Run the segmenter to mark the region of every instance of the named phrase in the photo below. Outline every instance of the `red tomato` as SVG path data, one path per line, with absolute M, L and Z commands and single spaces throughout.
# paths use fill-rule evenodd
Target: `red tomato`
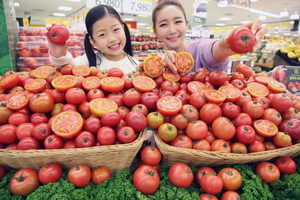
M 121 78 L 124 80 L 125 84 L 124 85 L 124 89 L 128 90 L 129 89 L 134 88 L 133 83 L 132 85 L 133 75 L 131 74 L 123 74 L 125 75 Z
M 251 126 L 252 125 L 252 121 L 253 121 L 251 117 L 246 113 L 239 113 L 232 119 L 234 126 L 235 124 L 235 128 L 236 127 L 243 125 L 247 125 Z
M 0 180 L 2 180 L 2 178 L 6 175 L 6 171 L 4 167 L 2 166 L 0 166 Z
M 135 132 L 140 132 L 144 130 L 146 128 L 147 124 L 147 119 L 140 111 L 134 110 L 128 113 L 125 119 L 126 124 L 134 129 Z
M 61 24 L 55 24 L 48 30 L 47 35 L 48 38 L 50 42 L 56 45 L 64 45 L 67 40 L 69 37 L 69 33 L 68 29 L 65 25 Z
M 14 74 L 10 74 L 6 76 L 2 79 L 0 81 L 0 87 L 4 89 L 10 89 L 18 85 L 19 81 L 19 75 L 16 73 L 12 73 Z
M 136 138 L 135 137 L 135 132 L 133 128 L 129 126 L 125 126 L 127 125 L 120 127 L 117 131 L 116 135 L 117 139 L 120 143 L 129 143 L 133 142 Z
M 231 32 L 228 38 L 228 43 L 232 51 L 236 53 L 237 54 L 243 54 L 248 52 L 251 51 L 255 44 L 255 42 L 256 40 L 254 35 L 251 30 L 247 27 L 238 27 Z
M 170 167 L 168 174 L 170 181 L 174 186 L 182 188 L 186 188 L 190 186 L 192 183 L 194 179 L 194 175 L 192 170 L 191 169 L 188 165 L 184 163 L 179 162 L 174 164 Z
M 31 134 L 33 127 L 34 129 L 34 124 L 30 123 L 23 123 L 19 125 L 16 129 L 16 135 L 19 140 L 21 140 L 23 138 L 28 137 L 33 135 Z
M 116 139 L 116 133 L 114 129 L 108 126 L 103 126 L 98 130 L 97 135 L 97 141 L 102 145 L 110 145 L 115 143 Z
M 178 134 L 170 143 L 171 146 L 173 146 L 181 148 L 187 148 L 192 149 L 193 145 L 193 141 L 192 140 L 189 136 L 185 135 L 180 135 Z
M 222 177 L 216 176 L 218 175 L 208 174 L 204 174 L 201 179 L 200 181 L 200 185 L 204 192 L 211 194 L 216 194 L 220 192 L 222 190 L 223 186 L 223 182 L 221 178 Z
M 182 106 L 182 103 L 179 98 L 178 98 L 174 96 L 165 96 L 167 97 L 160 98 L 157 102 L 157 108 L 160 113 L 164 115 L 172 115 L 170 116 L 177 114 L 180 110 Z
M 15 125 L 10 124 L 7 124 L 0 126 L 0 143 L 5 144 L 11 144 L 17 142 L 18 139 L 16 133 L 16 129 L 17 129 Z
M 152 167 L 148 165 L 142 165 L 136 169 L 133 175 L 133 183 L 136 189 L 142 193 L 145 194 L 151 194 L 155 192 L 159 187 L 160 183 L 160 178 L 158 172 Z
M 241 197 L 237 192 L 233 191 L 225 191 L 225 192 L 221 194 L 220 199 L 221 200 L 237 200 L 242 199 Z
M 94 146 L 95 142 L 95 137 L 91 132 L 87 131 L 82 131 L 76 135 L 75 140 L 75 147 L 78 148 L 90 147 Z
M 184 115 L 180 113 L 177 114 L 173 116 L 172 115 L 171 122 L 178 130 L 182 130 L 186 128 L 189 122 L 187 117 Z
M 238 142 L 235 142 L 231 144 L 231 153 L 238 153 L 242 154 L 240 153 L 246 154 L 248 151 L 246 145 L 242 143 Z
M 152 166 L 159 164 L 162 158 L 162 154 L 158 148 L 153 146 L 147 146 L 143 148 L 140 155 L 141 159 L 144 163 L 144 164 Z
M 248 101 L 243 104 L 242 109 L 243 112 L 248 114 L 252 119 L 257 119 L 261 117 L 264 113 L 264 109 L 262 105 L 259 103 L 255 101 Z
M 44 141 L 44 147 L 47 149 L 61 149 L 63 147 L 63 143 L 64 143 L 62 138 L 54 134 L 50 134 L 52 135 L 47 136 Z
M 190 104 L 185 104 L 184 106 L 183 104 L 179 113 L 185 115 L 187 117 L 188 121 L 197 120 L 199 119 L 199 113 L 197 109 L 197 108 Z
M 264 110 L 264 114 L 262 115 L 261 119 L 265 119 L 270 121 L 274 123 L 275 125 L 279 126 L 282 121 L 282 117 L 281 115 L 276 109 L 272 108 L 268 108 Z
M 53 163 L 48 163 L 44 165 L 39 169 L 38 174 L 39 179 L 41 183 L 45 184 L 57 182 L 61 177 L 63 172 L 62 168 L 59 164 L 52 162 Z
M 143 104 L 138 104 L 134 105 L 131 109 L 131 111 L 137 110 L 141 112 L 146 118 L 147 116 L 149 112 L 148 113 L 148 108 Z
M 218 172 L 218 176 L 223 180 L 223 189 L 225 190 L 229 190 L 233 191 L 239 189 L 242 184 L 242 177 L 240 173 L 236 169 L 232 168 L 223 168 Z
M 23 123 L 28 123 L 30 121 L 29 118 L 28 114 L 27 114 L 23 112 L 17 111 L 19 112 L 15 112 L 10 115 L 8 119 L 8 123 L 13 125 L 17 126 Z
M 38 188 L 40 184 L 38 176 L 38 174 L 34 169 L 28 168 L 22 168 L 15 173 L 12 178 L 9 185 L 10 191 L 11 191 L 13 195 L 19 195 L 25 197 L 29 195 L 29 194 L 33 192 Z
M 159 95 L 154 92 L 145 92 L 141 94 L 141 96 L 140 103 L 145 105 L 148 109 L 149 112 L 156 111 L 157 109 L 157 102 L 159 99 Z
M 69 140 L 67 141 L 63 144 L 63 148 L 76 148 L 75 145 L 75 141 L 73 140 Z
M 177 129 L 173 124 L 169 123 L 164 123 L 160 126 L 159 126 L 158 130 L 158 134 L 161 139 L 165 142 L 170 142 L 176 138 L 177 134 L 178 134 Z
M 107 166 L 103 166 L 96 168 L 92 170 L 91 175 L 91 179 L 94 184 L 96 184 L 96 185 L 104 182 L 110 178 L 111 178 L 112 174 L 110 170 Z
M 267 183 L 271 183 L 275 181 L 280 178 L 280 172 L 278 168 L 275 164 L 268 162 L 260 162 L 256 167 L 256 172 L 262 180 L 263 181 Z
M 300 139 L 300 120 L 296 119 L 285 119 L 287 120 L 283 120 L 279 126 L 279 131 L 286 132 L 289 134 L 293 141 Z
M 213 121 L 211 126 L 212 130 L 212 131 L 216 137 L 224 140 L 228 140 L 232 139 L 235 135 L 236 133 L 236 129 L 233 123 L 228 118 L 224 117 L 218 117 Z
M 198 186 L 201 187 L 200 185 L 200 181 L 203 176 L 203 175 L 208 174 L 216 174 L 216 171 L 211 167 L 201 167 L 198 169 L 197 170 L 195 174 L 195 181 Z
M 285 156 L 281 156 L 276 158 L 274 163 L 282 174 L 291 174 L 295 172 L 297 167 L 296 163 L 295 162 L 292 158 Z
M 126 106 L 131 107 L 132 107 L 137 104 L 140 103 L 141 97 L 141 93 L 137 90 L 134 88 L 132 88 L 126 91 L 125 92 L 123 96 L 123 101 Z
M 270 108 L 270 100 L 266 97 L 257 97 L 253 99 L 255 101 L 259 103 L 263 106 L 264 109 L 266 109 Z
M 68 90 L 67 91 L 65 95 L 66 101 L 71 104 L 78 105 L 86 101 L 87 100 L 86 95 L 84 90 L 80 88 L 71 88 Z
M 164 123 L 164 117 L 161 113 L 157 112 L 153 112 L 149 113 L 146 117 L 147 119 L 147 123 L 150 128 L 154 129 L 158 129 L 161 124 Z
M 162 83 L 160 87 L 161 90 L 164 91 L 170 91 L 174 94 L 173 95 L 179 90 L 179 86 L 176 82 L 172 81 L 167 81 L 167 80 L 163 82 Z
M 292 144 L 292 140 L 288 132 L 280 132 L 280 131 L 275 135 L 273 137 L 273 141 L 276 146 L 280 147 L 284 147 L 291 146 Z
M 222 139 L 218 139 L 214 140 L 211 144 L 211 150 L 214 151 L 223 151 L 229 153 L 231 152 L 231 148 L 230 144 L 226 141 Z
M 110 112 L 108 113 L 104 113 L 101 118 L 101 122 L 103 126 L 116 126 L 120 123 L 121 119 L 121 115 L 119 113 L 115 112 Z
M 204 139 L 201 139 L 196 142 L 194 143 L 193 144 L 192 148 L 195 149 L 202 150 L 211 151 L 211 146 L 208 140 Z
M 94 134 L 94 135 L 97 134 L 98 130 L 101 128 L 102 124 L 100 119 L 95 117 L 90 117 L 88 118 L 84 121 L 83 130 L 88 131 Z
M 207 136 L 208 128 L 207 124 L 204 121 L 200 120 L 191 120 L 186 127 L 185 131 L 187 135 L 188 136 L 193 140 L 198 140 L 203 139 Z
M 237 140 L 238 141 L 244 144 L 249 144 L 253 142 L 254 142 L 255 138 L 255 131 L 253 127 L 248 125 L 241 125 L 236 128 L 236 133 L 235 137 Z
M 50 94 L 44 93 L 37 93 L 37 94 L 30 98 L 29 103 L 29 107 L 31 111 L 38 113 L 45 113 L 49 112 L 53 109 L 54 105 L 54 100 Z
M 278 111 L 279 112 L 285 112 L 287 111 L 292 107 L 293 103 L 292 99 L 286 95 L 285 95 L 281 93 L 278 93 L 273 95 L 270 101 L 271 104 L 271 108 L 272 107 Z
M 251 95 L 247 92 L 243 91 L 241 94 L 240 98 L 235 102 L 235 104 L 241 107 L 242 107 L 245 102 L 248 101 L 252 100 L 252 99 Z
M 61 109 L 62 112 L 69 111 L 77 111 L 77 107 L 73 104 L 71 104 L 67 103 L 63 105 Z
M 77 164 L 73 166 L 72 166 L 69 171 L 68 174 L 68 178 L 69 182 L 75 185 L 75 187 L 81 188 L 85 186 L 90 182 L 92 175 L 91 170 L 87 165 L 83 164 Z
M 26 137 L 25 137 L 20 140 L 17 145 L 17 149 L 20 150 L 36 149 L 39 149 L 40 148 L 40 144 L 39 141 L 34 138 L 30 136 Z
M 92 89 L 88 91 L 87 95 L 87 99 L 88 101 L 92 101 L 94 99 L 99 98 L 103 98 L 105 96 L 103 91 L 99 89 Z
M 209 82 L 213 84 L 215 86 L 220 86 L 224 84 L 227 80 L 227 73 L 225 71 L 221 70 L 222 71 L 214 71 L 210 72 L 209 77 Z
M 55 103 L 65 103 L 65 93 L 60 91 L 56 89 L 52 89 L 54 90 L 51 90 L 50 95 L 52 96 Z
M 220 106 L 222 111 L 222 115 L 230 119 L 231 119 L 237 116 L 237 114 L 241 112 L 241 108 L 235 104 L 231 102 L 226 102 L 224 103 Z
M 250 153 L 257 152 L 261 152 L 266 150 L 264 143 L 258 140 L 255 140 L 255 141 L 251 143 L 247 146 L 248 150 Z
M 232 79 L 234 80 L 230 81 L 230 84 L 237 88 L 241 90 L 244 89 L 245 86 L 242 80 L 238 79 Z
M 214 195 L 205 193 L 206 194 L 202 194 L 199 196 L 199 200 L 217 200 L 219 199 L 215 196 Z
M 199 109 L 200 108 L 207 103 L 207 102 L 204 96 L 201 92 L 196 92 L 192 94 L 191 94 L 189 99 L 189 103 L 195 107 Z
M 9 116 L 13 113 L 13 109 L 12 111 L 11 109 L 7 107 L 6 101 L 0 101 L 0 117 L 1 115 L 0 121 L 0 125 L 5 124 L 9 123 L 8 122 Z

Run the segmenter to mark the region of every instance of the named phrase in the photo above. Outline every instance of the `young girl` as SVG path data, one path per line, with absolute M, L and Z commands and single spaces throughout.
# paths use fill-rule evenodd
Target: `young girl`
M 154 32 L 159 39 L 165 44 L 169 51 L 163 56 L 163 60 L 171 71 L 177 73 L 177 70 L 174 64 L 175 60 L 174 55 L 175 57 L 176 52 L 185 51 L 190 53 L 193 57 L 195 61 L 193 71 L 195 71 L 199 68 L 206 67 L 209 71 L 226 70 L 229 61 L 228 57 L 235 53 L 230 48 L 227 42 L 228 35 L 223 37 L 219 40 L 213 39 L 200 39 L 194 42 L 188 43 L 188 44 L 184 42 L 185 35 L 188 28 L 188 23 L 184 9 L 178 0 L 158 0 L 158 2 L 152 13 L 152 19 Z M 259 38 L 268 32 L 266 27 L 259 27 L 263 24 L 260 20 L 256 20 L 244 25 L 252 30 L 251 31 L 255 34 L 256 42 L 255 46 L 252 50 L 254 53 L 260 46 Z
M 58 68 L 68 63 L 74 66 L 79 65 L 95 66 L 101 70 L 113 68 L 113 67 L 122 69 L 125 74 L 136 71 L 136 67 L 140 62 L 132 57 L 132 50 L 129 30 L 126 24 L 122 21 L 120 16 L 114 8 L 104 5 L 99 5 L 90 10 L 87 15 L 85 21 L 87 33 L 84 41 L 85 49 L 85 53 L 83 56 L 79 56 L 74 59 L 68 49 L 69 44 L 72 42 L 69 38 L 64 45 L 55 45 L 49 41 L 50 61 Z

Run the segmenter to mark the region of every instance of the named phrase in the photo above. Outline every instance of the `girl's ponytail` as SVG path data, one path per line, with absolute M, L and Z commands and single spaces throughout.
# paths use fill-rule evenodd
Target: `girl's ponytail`
M 89 36 L 87 33 L 85 36 L 84 43 L 86 56 L 87 56 L 89 63 L 90 66 L 96 66 L 96 56 L 94 52 L 94 49 L 90 42 Z
M 131 41 L 130 32 L 126 23 L 123 22 L 124 29 L 126 38 L 126 43 L 124 49 L 124 51 L 125 53 L 131 55 L 129 56 L 133 56 Z

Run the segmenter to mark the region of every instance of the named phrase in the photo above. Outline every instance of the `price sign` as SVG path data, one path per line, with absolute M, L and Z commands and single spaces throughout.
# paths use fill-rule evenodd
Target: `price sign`
M 139 15 L 139 14 L 143 15 L 147 15 L 151 16 L 152 12 L 152 0 L 126 0 L 126 4 L 124 0 L 123 3 L 123 13 L 127 13 Z
M 280 24 L 279 27 L 278 32 L 283 33 L 290 32 L 291 28 L 291 24 Z
M 121 12 L 122 2 L 122 0 L 86 0 L 86 8 L 90 9 L 96 6 L 101 5 L 107 5 L 113 7 L 117 12 Z

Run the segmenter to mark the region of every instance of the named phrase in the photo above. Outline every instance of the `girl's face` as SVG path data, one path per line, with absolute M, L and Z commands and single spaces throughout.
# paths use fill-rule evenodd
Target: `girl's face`
M 96 47 L 103 53 L 106 58 L 113 61 L 117 61 L 125 57 L 124 56 L 123 50 L 125 46 L 126 42 L 126 38 L 123 26 L 114 16 L 109 14 L 110 15 L 107 15 L 103 18 L 94 23 L 92 28 L 93 32 L 93 39 L 91 39 L 91 41 L 95 47 Z
M 187 29 L 187 25 L 186 20 L 184 17 L 184 15 L 180 9 L 175 6 L 165 6 L 163 9 L 158 12 L 156 16 L 155 33 L 158 38 L 162 40 L 162 42 L 166 45 L 169 50 L 173 50 L 177 52 L 185 50 L 185 47 L 184 40 Z

